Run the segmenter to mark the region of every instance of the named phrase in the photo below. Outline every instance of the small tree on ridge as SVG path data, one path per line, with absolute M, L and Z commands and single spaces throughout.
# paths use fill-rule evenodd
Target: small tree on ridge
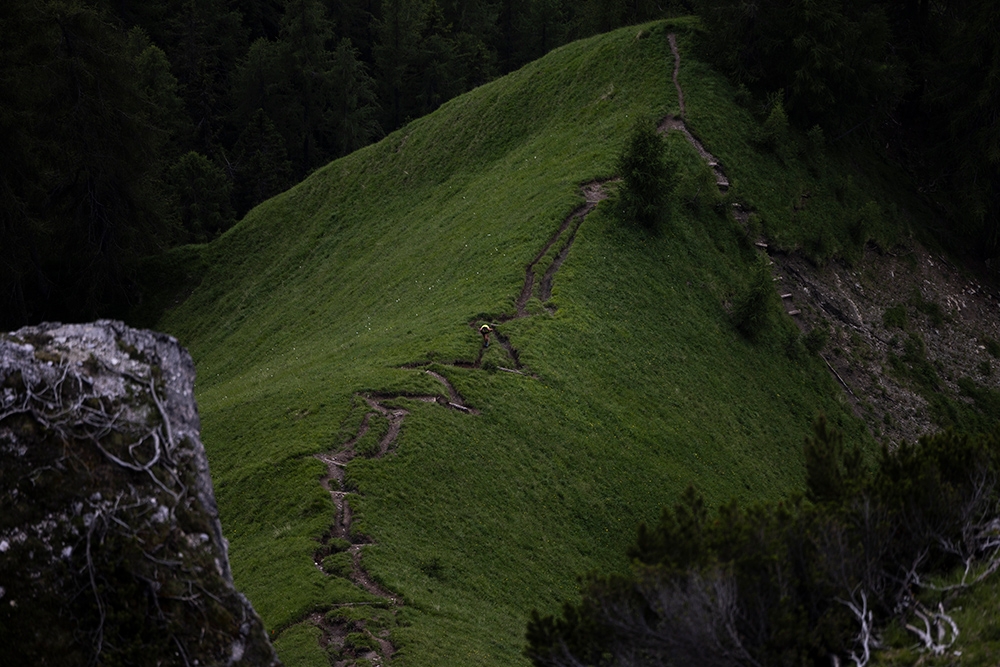
M 649 122 L 639 121 L 634 125 L 624 152 L 619 156 L 616 167 L 623 180 L 621 199 L 621 213 L 625 221 L 632 222 L 648 229 L 655 229 L 666 217 L 667 200 L 674 185 L 674 170 L 667 160 L 665 144 Z

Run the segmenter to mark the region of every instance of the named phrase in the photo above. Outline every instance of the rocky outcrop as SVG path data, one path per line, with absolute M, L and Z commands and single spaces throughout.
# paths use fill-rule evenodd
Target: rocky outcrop
M 0 635 L 5 665 L 127 664 L 132 665 L 279 665 L 258 616 L 246 598 L 234 589 L 205 452 L 199 437 L 199 419 L 193 393 L 195 373 L 192 359 L 176 340 L 163 334 L 132 329 L 115 320 L 75 325 L 45 324 L 0 335 Z

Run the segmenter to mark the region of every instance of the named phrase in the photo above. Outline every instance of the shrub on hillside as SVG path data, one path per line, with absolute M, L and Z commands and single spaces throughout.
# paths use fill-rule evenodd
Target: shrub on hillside
M 883 324 L 886 329 L 894 328 L 906 329 L 907 325 L 907 313 L 904 304 L 897 304 L 886 309 L 883 314 Z
M 766 260 L 760 258 L 753 267 L 750 281 L 741 294 L 737 297 L 732 314 L 733 325 L 746 337 L 754 341 L 766 327 L 769 317 L 777 298 L 770 269 Z
M 860 259 L 865 246 L 869 240 L 876 238 L 878 233 L 884 226 L 882 208 L 875 202 L 869 199 L 858 211 L 849 228 L 849 247 L 845 253 L 849 259 Z
M 829 339 L 829 330 L 823 326 L 817 326 L 809 331 L 803 338 L 803 342 L 807 350 L 813 354 L 819 354 L 825 346 Z
M 634 223 L 648 229 L 654 229 L 665 219 L 667 203 L 674 185 L 674 169 L 667 161 L 665 144 L 650 122 L 643 120 L 634 125 L 626 147 L 618 159 L 617 170 L 623 182 L 620 200 L 620 212 L 625 222 Z
M 783 91 L 779 91 L 771 100 L 769 113 L 759 128 L 758 141 L 763 147 L 772 152 L 785 162 L 790 158 L 792 151 L 792 136 L 788 118 L 784 108 L 784 100 Z
M 178 220 L 186 235 L 185 242 L 202 243 L 212 240 L 228 229 L 233 222 L 233 213 L 230 203 L 231 185 L 224 171 L 208 158 L 194 151 L 190 151 L 178 159 L 167 171 L 165 178 L 167 192 L 176 206 Z

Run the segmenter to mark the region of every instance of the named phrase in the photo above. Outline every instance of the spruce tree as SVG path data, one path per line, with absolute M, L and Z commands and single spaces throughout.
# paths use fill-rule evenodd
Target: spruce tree
M 381 135 L 381 129 L 377 120 L 379 111 L 374 80 L 369 74 L 357 51 L 347 37 L 340 41 L 332 57 L 333 103 L 330 110 L 332 117 L 332 127 L 334 134 L 334 140 L 338 155 L 345 155 L 367 145 L 372 139 Z
M 0 8 L 0 30 L 17 38 L 0 40 L 0 77 L 4 82 L 4 95 L 0 107 L 0 135 L 6 150 L 0 171 L 0 228 L 4 236 L 0 251 L 0 319 L 7 328 L 42 319 L 91 319 L 123 306 L 133 295 L 132 270 L 138 255 L 157 246 L 160 229 L 159 211 L 150 186 L 156 128 L 151 125 L 121 31 L 106 14 L 78 0 L 33 2 L 12 0 Z
M 242 216 L 257 204 L 281 192 L 291 184 L 292 168 L 283 139 L 274 124 L 262 109 L 258 109 L 240 135 L 233 150 L 234 156 L 233 161 L 235 188 L 234 198 L 238 215 Z
M 168 186 L 178 211 L 179 221 L 186 233 L 186 242 L 201 243 L 212 240 L 228 228 L 234 222 L 230 201 L 230 184 L 223 170 L 204 156 L 194 151 L 190 151 L 179 159 L 169 170 L 166 176 Z
M 426 6 L 419 0 L 385 0 L 381 6 L 382 12 L 381 19 L 377 23 L 377 33 L 374 55 L 380 84 L 383 113 L 383 125 L 388 131 L 397 128 L 414 115 L 414 103 L 415 95 L 413 87 L 421 44 L 421 36 L 426 18 Z
M 675 184 L 673 169 L 667 160 L 665 144 L 650 122 L 642 120 L 634 125 L 625 149 L 618 159 L 617 169 L 623 181 L 621 193 L 621 213 L 625 221 L 652 230 L 666 219 L 668 200 Z

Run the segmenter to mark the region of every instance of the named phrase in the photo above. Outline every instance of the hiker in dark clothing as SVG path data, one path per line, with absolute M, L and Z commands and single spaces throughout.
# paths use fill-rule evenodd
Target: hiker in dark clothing
M 487 324 L 483 324 L 479 330 L 483 338 L 484 342 L 483 346 L 488 348 L 489 344 L 489 336 L 492 331 L 491 327 Z

